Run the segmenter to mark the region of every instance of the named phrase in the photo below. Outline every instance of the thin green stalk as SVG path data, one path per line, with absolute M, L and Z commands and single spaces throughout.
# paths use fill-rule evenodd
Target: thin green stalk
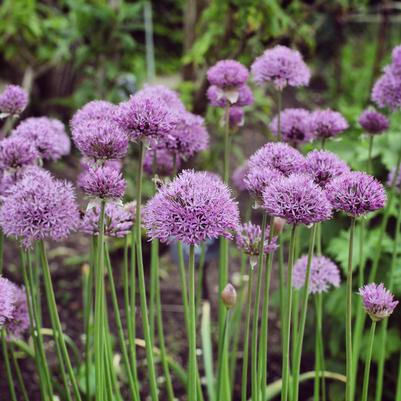
M 373 147 L 374 135 L 369 134 L 369 142 L 368 155 L 368 159 L 367 172 L 368 174 L 372 174 L 372 151 Z
M 319 293 L 314 296 L 316 316 L 315 345 L 315 377 L 314 400 L 319 401 L 320 381 L 320 377 L 322 382 L 322 400 L 325 401 L 326 399 L 326 391 L 325 376 L 322 374 L 325 370 L 324 349 L 323 344 L 323 329 L 322 325 L 323 315 L 323 293 Z
M 159 242 L 154 239 L 151 243 L 151 252 L 150 275 L 150 280 L 149 303 L 149 312 L 150 332 L 152 343 L 155 343 L 155 314 L 156 292 L 156 279 L 157 281 L 156 272 L 158 269 L 158 264 Z
M 281 401 L 287 401 L 290 382 L 290 373 L 289 369 L 290 361 L 290 341 L 292 305 L 292 297 L 293 293 L 292 288 L 292 277 L 294 261 L 295 242 L 295 238 L 297 226 L 293 224 L 291 231 L 290 241 L 289 248 L 288 271 L 287 279 L 286 298 L 287 305 L 285 318 L 284 323 L 283 353 L 282 362 L 282 379 L 283 381 L 281 395 Z
M 291 342 L 291 348 L 293 351 L 291 357 L 291 369 L 293 369 L 295 365 L 295 353 L 299 323 L 299 304 L 300 292 L 299 290 L 294 288 L 293 291 L 292 315 L 292 319 Z M 296 258 L 295 256 L 294 261 Z
M 11 398 L 12 401 L 17 401 L 16 393 L 15 391 L 14 384 L 11 367 L 10 364 L 10 360 L 7 343 L 7 337 L 5 328 L 4 327 L 1 331 L 1 336 L 4 361 L 4 364 L 6 372 L 7 380 L 10 392 Z
M 257 281 L 255 298 L 253 318 L 252 331 L 252 344 L 251 367 L 251 373 L 252 401 L 258 401 L 259 397 L 258 366 L 258 336 L 259 314 L 259 309 L 263 276 L 264 245 L 265 241 L 266 230 L 267 220 L 267 214 L 263 212 L 261 232 L 261 238 L 259 248 L 259 252 L 257 270 Z
M 199 316 L 201 307 L 202 295 L 202 290 L 204 273 L 205 263 L 205 259 L 206 249 L 205 242 L 202 242 L 200 246 L 201 247 L 201 251 L 198 264 L 198 270 L 197 268 L 198 273 L 197 280 L 198 280 L 196 294 L 196 302 L 197 316 Z
M 230 108 L 230 104 L 228 101 L 226 104 L 224 118 L 224 156 L 223 175 L 223 179 L 226 184 L 228 183 L 229 177 L 229 171 L 230 167 L 229 163 L 230 151 L 230 133 L 229 120 Z
M 279 246 L 278 253 L 279 259 L 278 263 L 279 267 L 279 287 L 280 309 L 280 322 L 284 322 L 285 308 L 284 298 L 285 286 L 284 260 L 284 239 L 283 237 L 285 233 L 281 232 L 278 238 L 279 242 Z M 281 337 L 281 343 L 283 343 L 283 332 L 284 328 L 283 324 L 280 325 Z
M 321 143 L 321 149 L 324 150 L 325 148 L 326 142 L 326 138 L 322 138 Z
M 300 368 L 305 327 L 308 305 L 310 280 L 311 272 L 311 266 L 314 252 L 316 233 L 318 225 L 314 224 L 311 230 L 307 263 L 306 269 L 305 282 L 303 289 L 302 296 L 301 312 L 300 325 L 299 330 L 297 334 L 297 342 L 295 350 L 295 363 L 293 367 L 293 401 L 298 401 L 299 395 L 299 382 Z
M 24 401 L 29 401 L 29 399 L 25 384 L 23 378 L 19 364 L 15 354 L 14 344 L 13 341 L 9 341 L 10 347 L 10 352 L 11 358 L 17 378 L 19 388 L 21 391 Z
M 246 318 L 245 325 L 245 334 L 244 339 L 243 358 L 242 373 L 241 388 L 241 401 L 247 401 L 248 370 L 249 350 L 250 324 L 251 314 L 252 300 L 252 296 L 253 282 L 254 272 L 256 265 L 251 258 L 250 265 L 249 278 L 247 292 Z
M 374 337 L 376 325 L 376 321 L 372 320 L 371 328 L 369 336 L 368 347 L 368 351 L 366 357 L 363 386 L 362 395 L 362 401 L 367 401 L 370 371 L 371 360 L 373 347 Z
M 227 386 L 230 387 L 228 382 L 229 378 L 226 376 L 224 376 L 222 370 L 223 366 L 219 366 L 219 372 L 218 377 L 221 378 L 218 384 L 218 401 L 226 401 L 230 399 L 231 390 L 227 391 Z M 228 310 L 226 316 L 223 333 L 223 340 L 222 353 L 228 353 L 227 344 L 228 346 L 228 339 L 230 316 L 230 312 L 232 311 Z M 225 359 L 222 356 L 220 359 L 221 360 Z
M 280 142 L 282 141 L 281 119 L 282 101 L 282 92 L 281 90 L 277 90 L 277 106 L 278 126 L 277 141 Z
M 346 325 L 345 329 L 346 333 L 346 375 L 347 379 L 346 388 L 346 401 L 352 401 L 352 385 L 351 381 L 353 376 L 352 363 L 352 295 L 352 284 L 353 262 L 353 247 L 355 227 L 355 217 L 351 217 L 351 222 L 349 238 L 349 252 L 348 259 L 347 282 L 346 309 Z
M 151 337 L 148 313 L 146 294 L 145 276 L 144 271 L 142 251 L 141 215 L 142 187 L 144 152 L 145 148 L 144 144 L 141 140 L 140 145 L 137 175 L 137 191 L 136 198 L 137 202 L 136 213 L 136 244 L 137 256 L 138 280 L 143 331 L 146 345 L 146 353 L 149 381 L 152 401 L 158 401 L 158 393 L 154 361 L 153 352 L 153 345 Z
M 401 352 L 400 355 L 398 370 L 397 381 L 396 389 L 395 400 L 393 401 L 401 401 Z

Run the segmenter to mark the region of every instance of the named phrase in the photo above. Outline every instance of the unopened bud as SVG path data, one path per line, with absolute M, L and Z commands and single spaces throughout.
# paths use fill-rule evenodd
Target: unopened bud
M 280 217 L 275 217 L 273 223 L 273 233 L 276 235 L 282 232 L 283 229 L 285 224 L 286 224 L 286 220 Z
M 237 292 L 232 284 L 228 283 L 221 293 L 221 298 L 225 306 L 229 309 L 233 307 L 236 303 L 237 296 Z

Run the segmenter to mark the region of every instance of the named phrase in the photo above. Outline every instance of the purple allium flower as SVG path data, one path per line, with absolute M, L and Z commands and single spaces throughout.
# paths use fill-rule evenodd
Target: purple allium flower
M 254 99 L 253 94 L 251 90 L 248 85 L 245 84 L 238 87 L 238 98 L 234 101 L 230 101 L 230 104 L 241 107 L 252 105 L 254 103 Z M 212 84 L 207 91 L 207 96 L 211 106 L 218 107 L 225 107 L 227 103 L 227 100 L 224 92 L 218 87 Z
M 401 45 L 397 45 L 399 46 L 394 47 L 392 51 L 392 61 L 390 65 L 388 68 L 391 72 L 392 73 L 397 76 L 401 76 Z
M 387 70 L 376 82 L 373 87 L 372 92 L 371 98 L 378 106 L 382 108 L 387 107 L 393 111 L 401 107 L 401 78 Z
M 7 115 L 18 115 L 22 113 L 26 107 L 28 103 L 28 95 L 26 91 L 21 87 L 17 85 L 7 85 L 4 89 L 0 96 L 0 113 L 3 113 Z
M 245 66 L 238 62 L 234 60 L 222 60 L 217 62 L 214 66 L 210 67 L 207 73 L 207 78 L 211 85 L 214 85 L 224 90 L 229 89 L 237 88 L 242 85 L 247 81 L 249 74 L 248 70 Z
M 299 172 L 302 168 L 304 163 L 304 157 L 299 151 L 284 143 L 268 143 L 255 152 L 249 159 L 249 169 L 261 169 L 265 168 L 270 169 L 275 169 L 287 176 L 295 172 Z
M 12 282 L 7 279 L 0 276 L 0 328 L 6 324 L 10 319 L 12 319 L 15 306 L 14 307 L 17 297 L 16 290 L 16 286 Z
M 386 194 L 383 185 L 373 177 L 363 172 L 349 172 L 331 181 L 326 187 L 327 197 L 332 204 L 333 208 L 344 212 L 352 216 L 357 217 L 384 207 L 386 200 Z
M 175 91 L 163 85 L 145 85 L 143 89 L 139 92 L 147 95 L 151 97 L 158 97 L 162 99 L 169 107 L 175 109 L 180 112 L 185 111 L 185 107 L 178 95 Z
M 303 224 L 307 225 L 330 219 L 332 215 L 332 207 L 330 203 L 327 199 L 325 193 L 318 185 L 314 183 L 310 177 L 304 174 L 293 174 L 288 177 L 283 177 L 273 181 L 270 185 L 265 188 L 263 192 L 263 202 L 262 206 L 270 215 L 280 217 L 286 219 L 289 224 Z
M 72 130 L 72 136 L 75 144 L 82 154 L 95 160 L 102 159 L 121 159 L 126 155 L 128 148 L 128 137 L 125 132 L 114 121 L 105 119 L 101 120 L 97 120 L 88 120 L 74 126 Z
M 156 147 L 148 150 L 145 154 L 143 167 L 145 172 L 150 175 L 157 174 L 163 176 L 169 176 L 173 174 L 174 170 L 174 154 L 168 148 L 162 148 Z M 181 165 L 181 161 L 180 157 L 176 156 L 175 164 L 176 172 L 180 169 Z
M 262 167 L 258 169 L 256 168 L 250 168 L 244 180 L 245 181 L 246 189 L 254 196 L 261 198 L 263 192 L 266 187 L 279 178 L 283 177 L 283 174 L 279 170 L 267 167 Z
M 359 118 L 359 123 L 366 132 L 370 134 L 379 134 L 385 131 L 389 128 L 389 120 L 385 115 L 374 110 L 366 109 L 361 114 Z
M 284 142 L 287 142 L 293 145 L 296 145 L 308 142 L 312 139 L 309 126 L 309 121 L 310 113 L 308 110 L 300 108 L 290 108 L 284 110 L 281 114 L 281 134 Z M 276 137 L 278 134 L 278 116 L 275 116 L 271 122 L 269 126 L 270 129 Z
M 310 114 L 309 125 L 310 132 L 313 138 L 318 139 L 325 139 L 336 136 L 348 128 L 349 126 L 347 122 L 343 116 L 338 112 L 328 109 L 324 110 L 316 110 Z
M 234 186 L 238 191 L 243 192 L 247 190 L 247 186 L 245 180 L 246 177 L 249 171 L 248 162 L 245 162 L 240 166 L 235 169 L 232 175 L 232 182 Z
M 161 187 L 156 195 L 146 205 L 143 212 L 144 225 L 148 231 L 148 236 L 152 239 L 157 238 L 164 242 L 169 242 L 173 240 L 178 240 L 188 244 L 198 244 L 208 239 L 212 239 L 222 236 L 232 238 L 231 231 L 235 230 L 239 223 L 239 212 L 237 203 L 232 199 L 230 189 L 220 180 L 213 180 L 207 172 L 196 172 L 192 170 L 186 170 L 176 177 L 172 182 Z
M 309 293 L 318 293 L 327 292 L 330 286 L 339 287 L 340 283 L 340 273 L 337 265 L 328 258 L 324 256 L 313 256 L 311 263 L 309 289 Z M 308 256 L 304 254 L 294 265 L 292 286 L 298 289 L 302 288 L 305 284 Z
M 230 128 L 234 128 L 236 127 L 243 126 L 244 122 L 244 111 L 242 107 L 234 106 L 230 108 L 229 115 L 229 124 Z
M 70 141 L 65 131 L 64 124 L 55 119 L 50 119 L 46 117 L 32 117 L 22 121 L 12 132 L 12 136 L 20 136 L 28 142 L 33 143 L 41 159 L 52 160 L 56 160 L 69 153 L 70 151 Z
M 25 289 L 21 288 L 14 284 L 15 290 L 15 297 L 13 315 L 11 319 L 6 322 L 6 327 L 7 333 L 9 338 L 21 338 L 23 334 L 27 331 L 30 325 L 27 301 L 27 297 Z
M 117 199 L 122 197 L 126 188 L 126 183 L 120 171 L 112 167 L 105 165 L 102 166 L 92 167 L 82 173 L 78 179 L 78 186 L 88 195 L 104 199 Z
M 6 169 L 15 170 L 27 165 L 34 164 L 38 157 L 36 149 L 32 143 L 27 141 L 23 138 L 19 136 L 11 136 L 0 141 L 0 169 Z
M 287 86 L 291 86 L 295 87 L 308 85 L 310 80 L 310 71 L 299 52 L 291 49 L 285 46 L 278 45 L 270 49 L 268 49 L 259 57 L 255 60 L 251 67 L 251 71 L 254 81 L 259 85 L 263 84 L 271 81 L 278 90 L 282 90 Z
M 134 214 L 129 210 L 125 209 L 122 205 L 115 203 L 107 203 L 105 210 L 105 235 L 113 237 L 123 237 L 130 232 L 134 222 Z M 101 210 L 99 204 L 88 207 L 83 218 L 81 226 L 81 231 L 87 234 L 94 235 L 99 235 L 99 219 Z
M 0 210 L 0 225 L 6 235 L 19 238 L 25 247 L 30 247 L 34 241 L 47 239 L 60 240 L 65 238 L 79 226 L 79 211 L 77 206 L 74 192 L 71 184 L 52 177 L 49 172 L 37 167 L 28 168 L 23 176 L 13 187 L 4 200 Z
M 237 247 L 247 254 L 254 256 L 259 255 L 260 244 L 262 235 L 262 231 L 260 226 L 249 222 L 239 226 L 237 230 L 235 238 Z M 269 237 L 270 231 L 269 227 L 266 227 L 264 249 L 264 253 L 270 253 L 275 251 L 278 247 L 277 242 L 277 237 L 273 237 L 269 244 Z
M 392 293 L 384 287 L 383 283 L 379 284 L 371 283 L 359 289 L 358 294 L 362 297 L 363 305 L 365 310 L 374 321 L 379 321 L 390 316 L 393 312 L 399 301 L 394 301 L 394 297 Z
M 94 100 L 86 104 L 75 113 L 72 118 L 70 122 L 70 126 L 72 131 L 83 124 L 89 121 L 94 120 L 98 121 L 109 120 L 116 120 L 117 106 L 107 101 L 103 100 Z
M 304 170 L 306 174 L 311 176 L 314 182 L 324 189 L 329 182 L 341 175 L 350 171 L 348 165 L 335 154 L 331 152 L 323 150 L 315 150 L 308 153 L 305 159 Z

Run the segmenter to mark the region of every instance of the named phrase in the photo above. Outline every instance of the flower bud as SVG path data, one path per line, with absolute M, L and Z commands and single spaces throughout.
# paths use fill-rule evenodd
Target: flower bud
M 229 309 L 233 307 L 236 303 L 237 296 L 237 292 L 232 284 L 228 283 L 224 289 L 221 294 L 221 298 L 225 306 Z
M 283 229 L 285 224 L 286 224 L 286 220 L 280 217 L 274 217 L 273 227 L 273 231 L 275 235 L 277 235 L 282 232 Z

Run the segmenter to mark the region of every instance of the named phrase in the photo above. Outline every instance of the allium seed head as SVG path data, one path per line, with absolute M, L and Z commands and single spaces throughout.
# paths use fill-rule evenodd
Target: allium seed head
M 366 132 L 370 134 L 379 134 L 385 131 L 389 128 L 389 121 L 387 117 L 383 114 L 371 109 L 367 109 L 362 112 L 359 118 L 359 123 Z
M 247 254 L 253 256 L 259 255 L 262 233 L 261 227 L 250 222 L 238 226 L 235 239 L 237 247 Z M 269 241 L 270 229 L 266 226 L 264 248 L 264 253 L 267 254 L 275 251 L 278 247 L 277 242 L 277 237 L 272 237 L 271 243 Z
M 0 113 L 3 113 L 7 115 L 18 115 L 22 113 L 26 107 L 28 103 L 28 95 L 26 91 L 21 87 L 17 85 L 7 85 L 4 89 L 2 93 L 0 93 Z
M 348 123 L 345 119 L 339 112 L 328 109 L 326 110 L 316 110 L 310 114 L 309 125 L 310 132 L 312 137 L 316 139 L 325 139 L 337 136 L 349 127 Z

